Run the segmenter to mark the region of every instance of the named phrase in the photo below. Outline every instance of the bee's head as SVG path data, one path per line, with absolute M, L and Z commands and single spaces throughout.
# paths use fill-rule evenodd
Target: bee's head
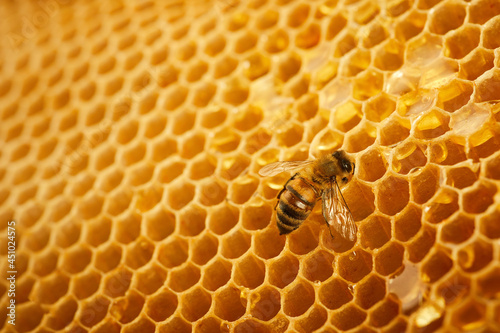
M 355 164 L 349 156 L 343 151 L 339 150 L 332 154 L 333 159 L 337 161 L 338 166 L 340 170 L 339 174 L 337 176 L 337 181 L 340 185 L 344 185 L 348 183 L 351 179 L 354 174 L 355 168 Z

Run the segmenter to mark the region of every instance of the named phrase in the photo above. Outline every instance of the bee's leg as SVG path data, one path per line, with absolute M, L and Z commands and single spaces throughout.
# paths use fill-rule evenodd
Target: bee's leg
M 275 211 L 277 207 L 278 206 L 281 194 L 286 190 L 286 188 L 287 184 L 295 178 L 298 174 L 297 172 L 296 174 L 295 174 L 287 181 L 282 189 L 278 194 L 277 198 L 277 202 L 274 208 Z

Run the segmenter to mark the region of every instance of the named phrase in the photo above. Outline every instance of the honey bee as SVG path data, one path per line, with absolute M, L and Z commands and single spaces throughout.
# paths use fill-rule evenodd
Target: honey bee
M 300 161 L 281 161 L 269 164 L 263 167 L 258 173 L 262 176 L 273 176 L 282 172 L 300 169 L 287 182 L 278 195 L 278 201 L 275 207 L 277 214 L 277 225 L 281 235 L 289 233 L 298 228 L 308 217 L 315 205 L 317 200 L 321 198 L 323 216 L 329 228 L 330 234 L 334 238 L 330 229 L 332 225 L 341 236 L 352 241 L 355 239 L 357 228 L 352 215 L 342 194 L 340 188 L 349 182 L 353 177 L 355 165 L 344 151 L 340 150 L 314 160 Z

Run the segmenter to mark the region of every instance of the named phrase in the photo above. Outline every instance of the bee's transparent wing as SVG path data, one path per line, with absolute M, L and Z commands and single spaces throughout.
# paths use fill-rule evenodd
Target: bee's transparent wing
M 300 168 L 313 163 L 315 160 L 308 160 L 306 161 L 280 161 L 269 164 L 263 167 L 259 171 L 260 176 L 273 176 L 280 173 L 298 168 Z
M 342 237 L 351 241 L 354 241 L 356 236 L 357 228 L 352 215 L 348 207 L 336 182 L 332 183 L 324 190 L 322 195 L 323 215 L 328 225 L 333 227 Z

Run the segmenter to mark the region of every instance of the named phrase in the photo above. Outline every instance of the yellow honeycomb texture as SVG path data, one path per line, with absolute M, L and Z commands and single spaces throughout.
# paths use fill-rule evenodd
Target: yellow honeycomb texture
M 101 1 L 47 0 L 0 2 L 0 98 L 0 268 L 0 324 L 3 332 L 465 332 L 500 332 L 500 103 L 500 2 L 496 0 L 325 0 Z M 277 194 L 291 174 L 262 178 L 257 173 L 262 166 L 280 160 L 304 160 L 343 149 L 356 158 L 356 177 L 342 190 L 358 227 L 356 242 L 330 236 L 318 205 L 301 227 L 287 236 L 279 236 L 274 215 Z M 15 326 L 9 323 L 10 282 L 11 271 L 15 270 Z M 14 267 L 8 261 L 12 238 L 16 246 Z M 9 222 L 15 221 L 15 236 L 8 240 Z

